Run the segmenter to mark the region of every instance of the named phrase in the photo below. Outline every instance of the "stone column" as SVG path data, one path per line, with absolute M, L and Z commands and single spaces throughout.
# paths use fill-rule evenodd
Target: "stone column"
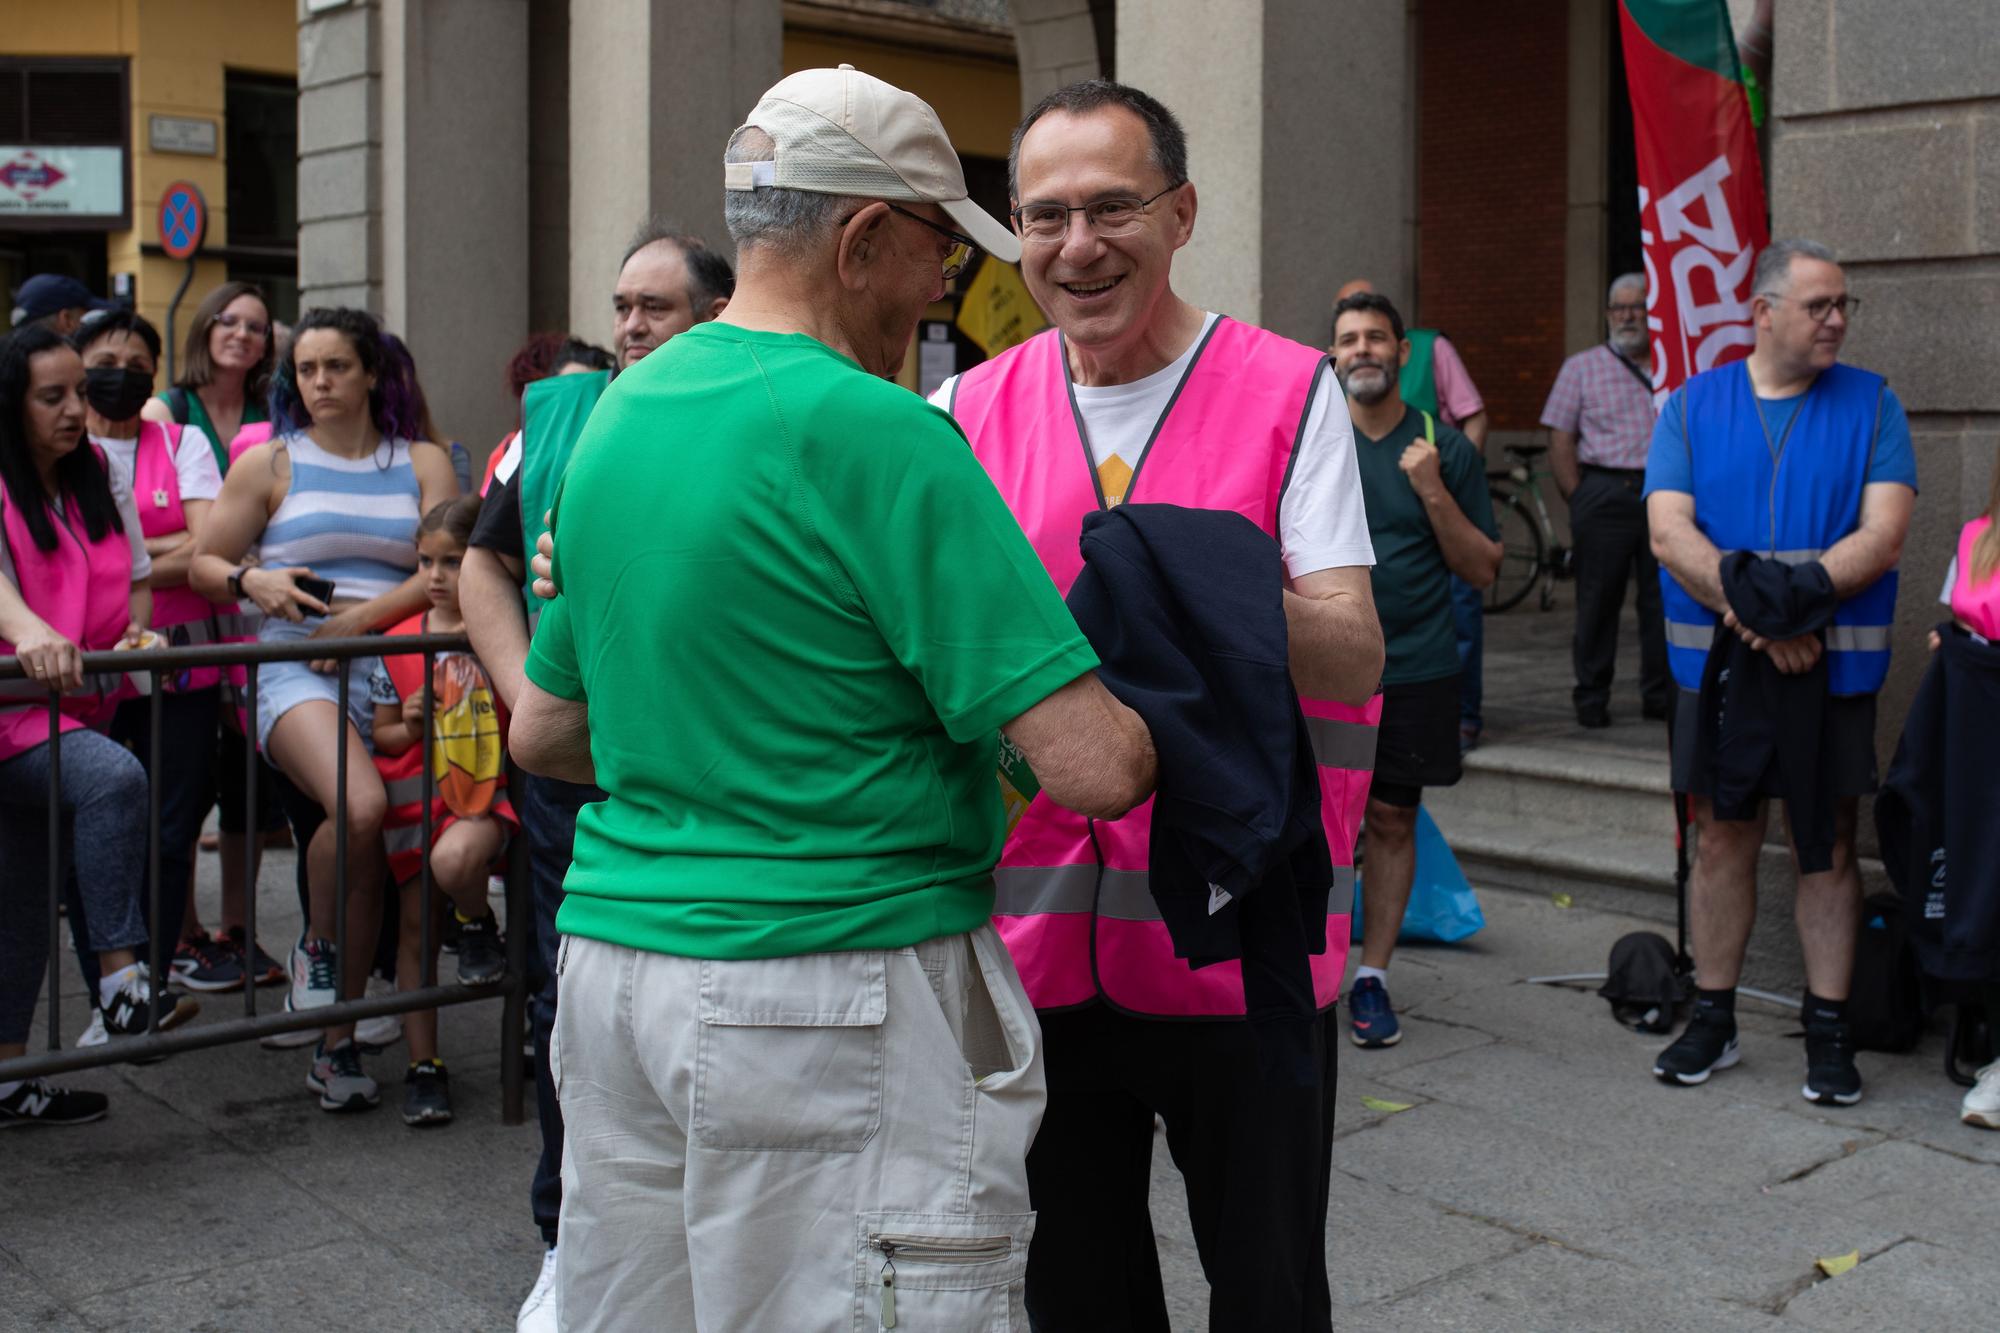
M 1616 16 L 1595 0 L 1568 0 L 1568 140 L 1564 302 L 1564 349 L 1570 353 L 1589 347 L 1604 338 L 1608 227 L 1607 128 L 1609 88 L 1608 48 Z
M 576 334 L 609 345 L 612 329 L 610 298 L 622 254 L 637 226 L 650 214 L 661 216 L 725 252 L 730 249 L 722 221 L 722 154 L 728 137 L 781 72 L 782 7 L 773 0 L 589 0 L 570 9 L 570 325 Z
M 2000 9 L 1983 0 L 1940 0 L 1917 22 L 1901 7 L 1857 0 L 1788 0 L 1776 10 L 1771 182 L 1774 235 L 1812 237 L 1835 248 L 1854 294 L 1864 302 L 1844 347 L 1842 359 L 1884 374 L 1910 414 L 1921 492 L 1904 550 L 1891 674 L 1879 708 L 1878 751 L 1888 757 L 1927 659 L 1923 631 L 1945 613 L 1936 598 L 1962 523 L 1984 508 L 2000 439 L 2000 376 L 1993 370 L 1993 350 L 2000 345 L 2000 69 L 1990 56 L 2000 45 Z
M 506 359 L 527 332 L 527 0 L 353 0 L 300 18 L 300 268 L 303 305 L 348 305 L 371 310 L 411 346 L 438 426 L 479 456 L 511 426 L 514 410 L 498 380 Z
M 1102 61 L 1092 21 L 1089 0 L 1013 0 L 1013 9 L 1023 112 L 1029 110 L 1047 94 L 1071 83 L 1096 77 L 1101 73 Z
M 1408 310 L 1413 306 L 1412 92 L 1405 6 L 1369 0 L 1119 0 L 1118 71 L 1120 79 L 1159 96 L 1181 118 L 1190 138 L 1190 172 L 1200 200 L 1195 238 L 1175 260 L 1176 288 L 1186 299 L 1316 346 L 1324 346 L 1334 290 L 1349 277 L 1367 276 Z
M 379 179 L 382 142 L 378 32 L 380 13 L 375 0 L 356 0 L 347 5 L 314 14 L 301 9 L 299 27 L 299 271 L 301 306 L 344 305 L 379 311 L 382 307 L 382 283 Z
M 500 383 L 500 370 L 528 330 L 527 229 L 528 0 L 383 0 L 381 29 L 383 314 L 389 328 L 410 343 L 441 432 L 461 440 L 477 459 L 514 424 L 515 408 Z

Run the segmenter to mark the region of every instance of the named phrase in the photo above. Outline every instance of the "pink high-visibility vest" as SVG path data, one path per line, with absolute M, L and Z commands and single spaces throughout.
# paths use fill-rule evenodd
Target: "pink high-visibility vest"
M 1961 533 L 1957 550 L 1956 579 L 1950 594 L 1950 606 L 1955 617 L 1975 632 L 1991 640 L 2000 641 L 2000 570 L 1975 584 L 1973 577 L 1973 548 L 1992 522 L 1991 516 L 1981 516 L 1966 524 Z
M 1245 1012 L 1240 964 L 1229 961 L 1194 970 L 1178 957 L 1150 892 L 1148 871 L 1151 801 L 1116 821 L 1089 821 L 1038 795 L 1007 842 L 996 875 L 996 921 L 1036 1008 L 1053 1010 L 1102 998 L 1131 1013 L 1177 1017 L 1233 1017 Z M 1323 353 L 1222 317 L 1205 337 L 1127 487 L 1124 499 L 1239 512 L 1276 537 L 1279 506 L 1315 387 L 1327 369 Z M 1079 542 L 1083 515 L 1104 505 L 1096 471 L 1072 402 L 1062 342 L 1052 329 L 963 374 L 956 384 L 951 411 L 1064 595 L 1083 568 Z M 1302 698 L 1319 768 L 1323 823 L 1337 873 L 1328 904 L 1326 949 L 1310 959 L 1316 999 L 1322 1010 L 1335 1002 L 1349 945 L 1354 851 L 1372 770 L 1380 696 L 1359 707 Z
M 127 533 L 108 527 L 103 537 L 92 542 L 79 514 L 48 506 L 59 544 L 53 552 L 37 547 L 25 518 L 4 487 L 0 487 L 0 573 L 12 581 L 29 608 L 55 631 L 86 652 L 114 649 L 129 621 L 133 554 Z M 0 681 L 0 762 L 50 741 L 46 688 L 24 679 Z M 106 726 L 117 703 L 134 694 L 123 674 L 86 675 L 82 689 L 61 697 L 59 730 Z M 14 656 L 15 645 L 0 639 L 0 656 Z
M 134 500 L 144 536 L 151 538 L 187 532 L 187 526 L 175 460 L 182 442 L 182 426 L 143 421 L 140 428 L 133 463 Z M 216 606 L 188 586 L 154 588 L 152 626 L 177 643 L 196 645 L 216 642 L 220 636 L 215 619 Z M 170 681 L 172 689 L 195 690 L 215 686 L 221 678 L 219 668 L 195 668 Z

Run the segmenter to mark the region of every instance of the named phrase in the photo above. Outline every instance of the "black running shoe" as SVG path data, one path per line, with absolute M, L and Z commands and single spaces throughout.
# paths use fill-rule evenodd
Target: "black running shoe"
M 240 989 L 244 983 L 243 961 L 225 937 L 213 938 L 205 935 L 183 938 L 177 946 L 171 962 L 171 978 L 174 983 L 191 990 L 207 992 L 222 992 Z
M 1862 1081 L 1854 1059 L 1856 1047 L 1850 1026 L 1844 1022 L 1808 1023 L 1805 1029 L 1805 1046 L 1808 1070 L 1802 1094 L 1805 1099 L 1816 1104 L 1848 1106 L 1858 1103 L 1862 1095 Z
M 1717 1015 L 1698 1007 L 1682 1035 L 1660 1054 L 1653 1069 L 1654 1075 L 1669 1084 L 1693 1086 L 1705 1083 L 1713 1072 L 1733 1066 L 1739 1061 L 1736 1027 L 1732 1017 Z
M 12 1093 L 0 1098 L 0 1129 L 34 1124 L 63 1126 L 87 1123 L 105 1117 L 109 1100 L 102 1094 L 89 1091 L 74 1091 L 54 1086 L 41 1078 L 22 1081 Z
M 234 926 L 218 937 L 219 941 L 226 941 L 236 954 L 253 982 L 260 987 L 281 984 L 287 980 L 285 967 L 263 949 L 260 944 L 253 945 L 248 942 L 244 926 Z
M 503 940 L 497 920 L 489 908 L 480 918 L 467 922 L 459 922 L 459 946 L 457 954 L 457 976 L 460 984 L 470 986 L 491 984 L 504 978 L 507 971 Z
M 406 1071 L 402 1114 L 406 1124 L 415 1127 L 442 1125 L 450 1122 L 453 1117 L 449 1093 L 449 1077 L 442 1060 L 433 1060 L 411 1064 Z
M 151 985 L 146 964 L 139 963 L 110 1001 L 101 1010 L 106 1031 L 113 1038 L 145 1035 L 148 1030 L 148 1010 L 157 1012 L 157 1029 L 163 1032 L 178 1026 L 199 1013 L 199 1003 L 189 997 L 173 995 L 164 990 L 155 992 Z

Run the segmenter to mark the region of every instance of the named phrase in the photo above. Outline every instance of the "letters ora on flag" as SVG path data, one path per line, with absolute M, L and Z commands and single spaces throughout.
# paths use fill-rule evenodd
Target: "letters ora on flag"
M 1688 377 L 1748 354 L 1755 341 L 1751 318 L 1752 276 L 1756 255 L 1769 241 L 1762 173 L 1746 90 L 1743 85 L 1726 0 L 1620 0 L 1621 32 L 1635 128 L 1642 243 L 1648 283 L 1648 321 L 1653 343 L 1653 383 L 1656 407 Z

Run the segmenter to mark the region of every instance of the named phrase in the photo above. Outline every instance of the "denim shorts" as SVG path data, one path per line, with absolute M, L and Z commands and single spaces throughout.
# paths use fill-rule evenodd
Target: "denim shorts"
M 338 676 L 312 671 L 305 661 L 265 663 L 259 666 L 257 676 L 256 726 L 259 749 L 267 749 L 271 730 L 285 713 L 302 703 L 319 700 L 338 705 Z M 369 700 L 369 679 L 380 659 L 376 657 L 354 658 L 345 663 L 349 683 L 347 716 L 365 743 L 372 743 L 373 708 Z M 258 633 L 259 643 L 294 642 L 308 638 L 325 619 L 308 615 L 301 623 L 266 617 Z

